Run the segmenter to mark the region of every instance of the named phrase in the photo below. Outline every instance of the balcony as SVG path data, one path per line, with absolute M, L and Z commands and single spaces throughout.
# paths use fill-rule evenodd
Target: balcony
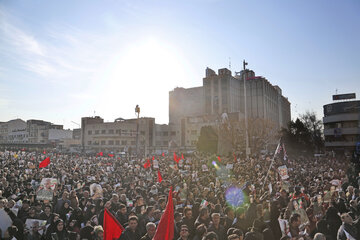
M 325 147 L 354 147 L 356 146 L 356 142 L 355 141 L 353 142 L 336 141 L 335 141 L 331 142 L 325 142 Z
M 360 128 L 353 127 L 351 128 L 339 128 L 339 135 L 360 135 Z M 335 128 L 331 128 L 329 129 L 325 129 L 324 131 L 324 135 L 327 136 L 331 135 L 335 135 Z
M 346 114 L 331 115 L 329 116 L 323 117 L 323 123 L 326 124 L 326 123 L 339 122 L 359 120 L 360 117 L 358 113 L 348 113 Z

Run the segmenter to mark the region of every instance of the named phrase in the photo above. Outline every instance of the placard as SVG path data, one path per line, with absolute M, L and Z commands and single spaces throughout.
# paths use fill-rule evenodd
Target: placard
M 37 195 L 36 198 L 38 200 L 47 200 L 51 201 L 53 198 L 53 196 L 54 190 L 57 184 L 57 179 L 53 178 L 43 178 L 36 194 Z

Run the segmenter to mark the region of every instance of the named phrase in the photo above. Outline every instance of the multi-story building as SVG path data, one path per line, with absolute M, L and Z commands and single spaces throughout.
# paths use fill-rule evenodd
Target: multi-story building
M 356 100 L 352 101 L 348 101 L 338 102 L 327 104 L 323 106 L 324 112 L 323 122 L 324 126 L 325 146 L 327 151 L 336 151 L 347 152 L 352 153 L 357 145 L 360 145 L 360 100 Z
M 181 119 L 188 116 L 199 116 L 204 114 L 204 106 L 203 87 L 196 87 L 192 88 L 176 88 L 172 91 L 169 92 L 169 124 L 180 124 Z
M 82 130 L 81 141 L 83 150 L 105 151 L 114 152 L 127 152 L 134 153 L 136 148 L 137 125 L 139 122 L 139 136 L 138 145 L 139 151 L 146 153 L 152 149 L 153 149 L 155 143 L 154 140 L 155 119 L 153 118 L 127 119 L 118 118 L 113 122 L 105 122 L 101 117 L 98 116 L 94 117 L 86 117 L 82 118 Z
M 0 123 L 0 143 L 20 143 L 26 141 L 27 137 L 27 135 L 25 131 L 26 127 L 26 122 L 21 119 L 15 119 L 9 121 Z
M 171 136 L 171 133 L 169 125 L 165 124 L 155 124 L 155 150 L 158 152 L 164 152 L 168 151 L 169 145 L 169 140 Z
M 282 128 L 286 128 L 291 119 L 290 103 L 287 98 L 282 95 L 282 91 L 280 87 L 272 85 L 266 78 L 259 76 L 255 76 L 255 72 L 251 70 L 246 69 L 235 77 L 239 79 L 240 85 L 240 97 L 242 103 L 240 109 L 243 114 L 245 112 L 244 107 L 245 107 L 244 100 L 244 77 L 246 84 L 246 94 L 247 116 L 249 119 L 253 119 L 260 118 L 270 120 L 274 123 L 278 129 Z
M 26 127 L 28 134 L 28 143 L 33 144 L 49 144 L 49 130 L 52 129 L 63 130 L 63 125 L 59 125 L 53 124 L 52 123 L 41 120 L 28 120 L 27 123 L 27 127 Z
M 287 98 L 283 96 L 281 87 L 272 85 L 265 77 L 256 76 L 254 71 L 246 69 L 233 76 L 230 70 L 226 69 L 219 69 L 217 74 L 211 69 L 207 67 L 203 81 L 203 87 L 193 88 L 204 92 L 196 94 L 204 100 L 191 99 L 184 94 L 172 94 L 176 91 L 171 92 L 169 100 L 169 109 L 176 109 L 169 112 L 169 126 L 177 135 L 175 139 L 178 146 L 185 148 L 194 147 L 199 136 L 201 127 L 209 125 L 217 125 L 214 121 L 218 121 L 225 112 L 229 116 L 237 116 L 239 121 L 245 117 L 244 82 L 245 78 L 246 90 L 246 103 L 247 117 L 249 120 L 262 119 L 269 121 L 279 130 L 282 128 L 286 128 L 291 119 L 290 104 Z M 198 109 L 195 113 L 186 108 L 181 107 L 177 108 L 173 107 L 182 104 L 191 106 L 191 109 Z M 183 93 L 187 93 L 187 89 L 181 89 Z M 203 111 L 200 110 L 202 104 Z M 189 89 L 189 94 L 192 90 L 193 89 Z
M 206 115 L 227 113 L 234 112 L 240 112 L 241 108 L 240 81 L 236 78 L 232 76 L 231 71 L 225 68 L 223 69 L 219 69 L 217 75 L 212 69 L 208 68 L 206 70 L 206 75 L 203 79 L 204 95 L 205 107 L 205 111 Z

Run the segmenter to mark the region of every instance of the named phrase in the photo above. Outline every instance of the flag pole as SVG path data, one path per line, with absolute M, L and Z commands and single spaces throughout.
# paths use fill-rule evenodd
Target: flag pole
M 270 170 L 271 169 L 274 162 L 275 156 L 276 156 L 280 146 L 281 142 L 281 138 L 280 138 L 276 149 L 274 153 L 273 157 L 271 161 L 271 163 L 267 172 L 265 179 L 264 178 L 263 189 L 264 189 L 266 183 Z

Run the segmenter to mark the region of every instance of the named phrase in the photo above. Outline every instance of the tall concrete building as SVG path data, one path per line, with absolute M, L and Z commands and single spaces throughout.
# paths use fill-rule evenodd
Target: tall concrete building
M 255 76 L 255 72 L 251 70 L 246 70 L 239 73 L 236 77 L 240 83 L 240 93 L 241 105 L 240 110 L 243 114 L 245 112 L 244 107 L 244 77 L 246 84 L 246 91 L 247 113 L 247 117 L 250 119 L 262 118 L 265 119 L 270 120 L 279 128 L 286 128 L 291 119 L 290 103 L 287 98 L 282 95 L 282 91 L 280 87 L 276 85 L 272 85 L 267 79 L 261 76 Z
M 203 95 L 204 95 L 203 87 L 196 87 L 192 88 L 176 88 L 172 91 L 169 92 L 169 124 L 180 124 L 181 119 L 187 116 L 199 116 L 204 114 L 204 99 Z
M 217 73 L 213 70 L 207 67 L 202 87 L 194 88 L 199 93 L 191 98 L 184 93 L 190 93 L 193 89 L 181 89 L 183 94 L 174 94 L 175 90 L 170 92 L 169 103 L 169 127 L 176 132 L 176 143 L 181 147 L 196 147 L 195 139 L 199 138 L 201 126 L 212 125 L 217 124 L 208 120 L 219 121 L 223 113 L 234 116 L 238 119 L 244 118 L 245 109 L 244 86 L 244 78 L 246 86 L 246 107 L 248 119 L 263 119 L 271 121 L 277 129 L 286 128 L 291 119 L 290 104 L 287 98 L 282 95 L 281 87 L 272 85 L 266 78 L 260 76 L 256 76 L 254 71 L 246 69 L 238 73 L 233 76 L 231 71 L 225 68 L 219 69 Z M 184 107 L 174 108 L 174 106 L 183 106 Z M 203 110 L 200 109 L 202 104 Z
M 169 144 L 173 147 L 177 147 L 181 145 L 181 120 L 186 117 L 191 116 L 199 116 L 204 115 L 205 106 L 204 101 L 204 92 L 203 87 L 195 87 L 193 88 L 176 88 L 172 91 L 169 92 Z
M 217 75 L 211 68 L 206 68 L 206 75 L 203 79 L 204 94 L 205 108 L 205 112 L 207 115 L 227 113 L 234 112 L 241 112 L 240 85 L 240 81 L 236 78 L 232 76 L 231 71 L 225 68 L 223 69 L 219 69 Z

